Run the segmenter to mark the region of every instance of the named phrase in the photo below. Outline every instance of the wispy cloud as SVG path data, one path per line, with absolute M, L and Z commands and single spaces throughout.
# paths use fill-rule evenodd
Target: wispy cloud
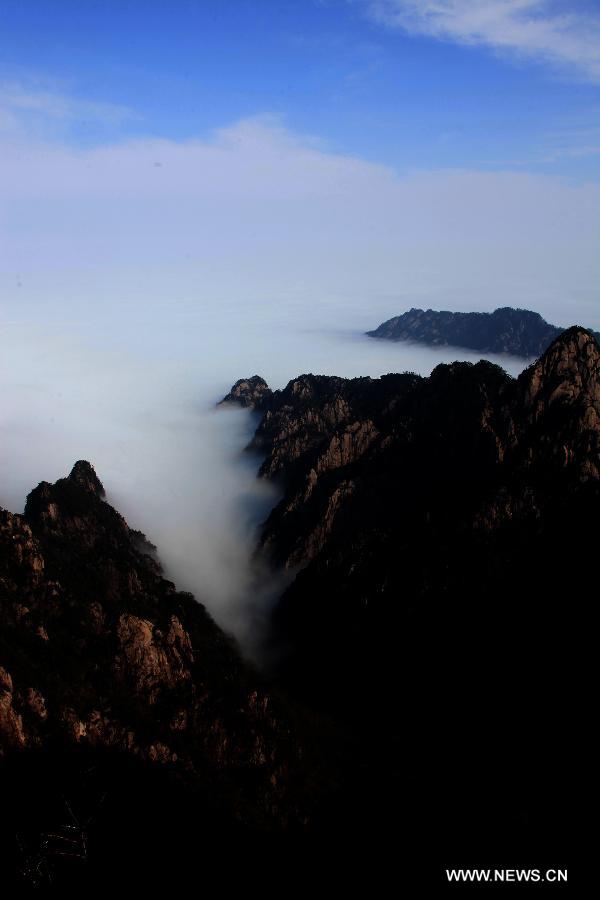
M 580 126 L 579 127 L 563 128 L 547 135 L 545 151 L 539 157 L 541 162 L 554 163 L 563 159 L 585 159 L 600 155 L 600 126 Z M 598 120 L 597 112 L 593 111 L 590 115 L 590 121 Z
M 37 84 L 32 86 L 15 81 L 0 82 L 0 132 L 20 134 L 33 129 L 37 132 L 60 127 L 67 128 L 75 124 L 89 122 L 111 126 L 117 125 L 135 117 L 133 111 L 122 105 L 76 98 L 67 93 L 45 88 Z
M 411 33 L 424 35 L 468 45 L 480 45 L 515 54 L 522 58 L 553 64 L 594 82 L 600 83 L 600 15 L 596 4 L 577 3 L 572 0 L 358 0 L 367 7 L 371 16 L 384 25 Z

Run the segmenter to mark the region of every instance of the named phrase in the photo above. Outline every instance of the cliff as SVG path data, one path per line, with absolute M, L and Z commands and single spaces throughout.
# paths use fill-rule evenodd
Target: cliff
M 499 863 L 499 858 L 561 866 L 573 817 L 570 805 L 573 676 L 570 661 L 578 630 L 587 628 L 600 502 L 600 350 L 593 334 L 577 326 L 566 331 L 516 380 L 488 362 L 439 365 L 428 379 L 409 374 L 353 379 L 303 375 L 274 392 L 258 376 L 238 382 L 227 402 L 242 402 L 262 413 L 250 448 L 262 454 L 260 476 L 278 480 L 283 495 L 263 526 L 258 554 L 289 573 L 289 585 L 274 609 L 268 681 L 247 666 L 201 605 L 164 578 L 154 547 L 105 501 L 103 485 L 89 463 L 81 461 L 57 484 L 42 483 L 28 496 L 24 516 L 0 511 L 0 774 L 3 804 L 0 839 L 6 857 L 4 887 L 115 887 L 173 888 L 195 877 L 203 884 L 255 885 L 301 875 L 309 884 L 324 866 L 337 885 L 362 883 L 372 891 L 403 863 L 403 881 L 419 884 L 446 865 Z
M 568 814 L 569 675 L 565 661 L 572 625 L 585 614 L 600 503 L 600 350 L 592 333 L 573 327 L 560 335 L 536 363 L 514 380 L 491 362 L 440 364 L 427 379 L 410 374 L 348 380 L 304 374 L 273 394 L 250 446 L 263 452 L 260 476 L 279 479 L 284 495 L 265 522 L 258 552 L 294 576 L 273 613 L 275 639 L 287 648 L 278 676 L 296 695 L 346 721 L 363 743 L 364 764 L 373 784 L 384 778 L 388 800 L 367 803 L 372 824 L 386 821 L 384 809 L 396 808 L 417 827 L 428 829 L 432 846 L 463 848 L 489 853 L 491 848 L 560 847 Z
M 563 329 L 549 324 L 537 313 L 527 310 L 505 307 L 497 309 L 492 313 L 435 311 L 414 308 L 383 323 L 374 330 L 366 333 L 371 337 L 400 341 L 413 341 L 435 346 L 448 345 L 462 347 L 484 353 L 505 353 L 530 359 L 542 354 Z
M 105 501 L 103 487 L 89 462 L 78 461 L 69 476 L 53 484 L 43 482 L 28 496 L 24 516 L 0 510 L 0 775 L 3 795 L 2 840 L 6 855 L 3 886 L 15 878 L 22 886 L 45 887 L 50 883 L 87 885 L 99 879 L 130 878 L 137 884 L 163 876 L 175 865 L 182 875 L 187 853 L 208 852 L 207 871 L 227 844 L 252 841 L 252 835 L 304 830 L 313 800 L 307 777 L 315 777 L 289 714 L 256 674 L 241 660 L 236 649 L 193 596 L 179 592 L 163 576 L 153 547 Z
M 272 392 L 269 388 L 265 380 L 258 375 L 254 375 L 246 379 L 239 379 L 232 387 L 230 391 L 217 405 L 236 404 L 254 410 L 259 410 L 268 405 Z

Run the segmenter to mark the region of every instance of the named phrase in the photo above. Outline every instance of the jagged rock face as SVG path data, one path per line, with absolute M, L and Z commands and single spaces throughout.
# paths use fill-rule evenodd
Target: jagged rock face
M 474 366 L 459 363 L 438 368 L 429 380 L 410 374 L 348 380 L 318 376 L 303 376 L 275 394 L 250 446 L 266 453 L 259 475 L 271 478 L 285 476 L 285 496 L 267 519 L 260 542 L 276 562 L 293 568 L 315 557 L 335 531 L 334 522 L 365 515 L 354 506 L 362 504 L 364 472 L 377 475 L 382 460 L 383 493 L 392 495 L 398 478 L 414 479 L 414 465 L 423 465 L 425 460 L 439 471 L 454 466 L 459 449 L 451 450 L 462 424 L 453 405 L 464 406 L 471 403 L 474 415 L 468 430 L 461 433 L 460 466 L 470 471 L 471 459 L 486 455 L 494 459 L 498 453 L 496 432 L 503 424 L 495 419 L 490 402 L 504 388 L 508 376 L 487 362 Z M 423 443 L 418 431 L 430 428 L 423 420 L 435 423 L 435 445 L 428 437 Z M 399 472 L 392 460 L 400 447 L 407 456 Z M 374 534 L 380 531 L 381 519 L 378 509 L 372 509 Z
M 436 346 L 445 345 L 459 346 L 486 353 L 506 353 L 527 358 L 537 357 L 544 352 L 552 341 L 560 335 L 562 329 L 549 324 L 537 313 L 525 310 L 506 307 L 497 309 L 492 313 L 457 313 L 446 311 L 423 310 L 414 308 L 383 323 L 374 330 L 366 333 L 371 337 L 388 339 L 397 341 L 408 340 Z
M 272 392 L 263 378 L 257 375 L 248 378 L 238 380 L 233 386 L 230 392 L 220 401 L 218 405 L 231 404 L 237 404 L 245 408 L 256 410 L 260 410 L 265 409 L 269 402 Z
M 312 450 L 321 455 L 320 464 L 315 455 L 315 464 L 327 467 L 327 452 L 323 455 L 323 438 L 335 437 L 336 446 L 331 448 L 331 461 L 335 466 L 335 453 L 348 456 L 349 445 L 366 446 L 365 431 L 372 431 L 374 426 L 364 424 L 374 393 L 381 396 L 383 413 L 386 402 L 397 403 L 398 394 L 407 391 L 417 376 L 405 375 L 394 375 L 375 381 L 369 378 L 345 379 L 325 376 L 303 375 L 289 383 L 284 390 L 274 392 L 267 408 L 257 428 L 249 448 L 267 454 L 259 472 L 263 476 L 273 477 L 285 472 L 286 483 L 292 481 L 296 461 Z
M 298 570 L 275 610 L 273 627 L 290 652 L 280 664 L 280 675 L 293 691 L 350 722 L 363 736 L 371 777 L 388 764 L 388 787 L 398 804 L 408 803 L 413 811 L 429 801 L 441 819 L 440 804 L 449 812 L 448 830 L 475 840 L 479 829 L 492 833 L 559 834 L 564 814 L 562 778 L 556 777 L 559 799 L 552 810 L 547 800 L 548 784 L 564 764 L 565 740 L 551 724 L 568 716 L 568 686 L 563 664 L 566 614 L 586 594 L 573 587 L 574 561 L 594 558 L 600 506 L 598 384 L 600 350 L 592 334 L 576 327 L 561 334 L 539 361 L 515 380 L 491 363 L 440 365 L 428 379 L 409 375 L 350 380 L 302 376 L 274 395 L 253 440 L 265 455 L 260 475 L 281 479 L 285 494 L 265 523 L 260 548 L 277 564 Z M 498 795 L 482 804 L 481 784 L 493 785 Z M 406 786 L 405 772 L 415 773 L 414 795 Z M 518 818 L 525 807 L 528 825 Z
M 104 497 L 105 493 L 104 488 L 93 468 L 86 460 L 80 460 L 75 463 L 69 476 L 69 480 L 75 483 L 80 487 L 90 493 L 95 494 L 99 497 Z
M 76 748 L 103 749 L 160 766 L 209 792 L 221 815 L 259 827 L 278 828 L 305 821 L 299 742 L 292 739 L 291 727 L 284 713 L 259 680 L 241 661 L 234 646 L 191 595 L 180 593 L 162 574 L 151 545 L 102 499 L 103 487 L 89 463 L 79 461 L 69 476 L 53 485 L 43 482 L 28 497 L 24 517 L 0 511 L 0 758 L 10 759 L 15 750 L 44 750 L 59 743 L 68 753 Z M 290 792 L 290 779 L 299 785 Z
M 599 345 L 591 333 L 572 327 L 550 347 L 547 353 L 519 379 L 516 404 L 520 431 L 516 443 L 527 448 L 529 465 L 538 464 L 544 459 L 559 469 L 564 469 L 582 480 L 600 478 L 600 422 Z M 532 445 L 537 445 L 535 456 Z
M 334 531 L 332 519 L 349 520 L 355 536 L 362 527 L 380 533 L 394 503 L 421 516 L 431 512 L 421 508 L 429 504 L 459 504 L 446 512 L 453 518 L 471 503 L 470 514 L 504 481 L 503 491 L 529 477 L 532 492 L 537 481 L 552 478 L 577 484 L 600 477 L 600 417 L 598 376 L 599 350 L 594 337 L 582 329 L 568 329 L 533 366 L 515 380 L 491 363 L 439 365 L 428 380 L 414 375 L 392 375 L 377 379 L 345 379 L 309 375 L 292 381 L 284 390 L 275 392 L 250 445 L 266 454 L 259 473 L 262 477 L 284 477 L 285 495 L 266 522 L 261 543 L 272 550 L 277 561 L 290 566 L 303 565 L 323 548 Z

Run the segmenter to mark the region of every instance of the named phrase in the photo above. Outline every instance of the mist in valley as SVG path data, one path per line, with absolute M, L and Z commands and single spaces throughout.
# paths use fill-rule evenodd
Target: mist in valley
M 359 376 L 406 370 L 428 374 L 437 363 L 460 358 L 476 360 L 479 356 L 448 348 L 438 350 L 378 341 L 365 337 L 360 330 L 369 324 L 363 310 L 346 317 L 341 330 L 336 311 L 323 309 L 319 318 L 310 310 L 292 320 L 287 312 L 273 308 L 271 321 L 255 318 L 250 309 L 229 307 L 220 322 L 200 305 L 183 315 L 153 320 L 154 347 L 135 347 L 135 322 L 123 323 L 112 345 L 108 335 L 65 334 L 48 323 L 38 329 L 7 322 L 4 327 L 2 429 L 0 504 L 14 511 L 22 511 L 26 494 L 41 480 L 53 481 L 67 474 L 78 458 L 91 460 L 106 488 L 107 498 L 134 528 L 142 530 L 155 545 L 167 573 L 182 590 L 192 591 L 225 629 L 234 634 L 247 653 L 258 654 L 272 602 L 284 586 L 283 574 L 259 570 L 252 557 L 260 524 L 278 498 L 276 488 L 255 477 L 260 459 L 243 451 L 257 424 L 256 414 L 238 408 L 214 406 L 237 378 L 259 373 L 276 389 L 301 372 Z M 513 374 L 524 366 L 521 360 L 497 358 Z M 132 329 L 130 343 L 124 329 Z
M 243 452 L 257 422 L 248 411 L 214 407 L 236 379 L 259 373 L 275 389 L 302 372 L 356 376 L 411 370 L 427 375 L 438 362 L 479 357 L 451 347 L 437 350 L 372 340 L 363 333 L 412 306 L 489 311 L 502 304 L 536 309 L 554 324 L 600 326 L 595 303 L 600 272 L 598 186 L 511 172 L 403 172 L 337 153 L 264 117 L 239 122 L 196 141 L 136 140 L 85 149 L 16 128 L 0 140 L 0 186 L 4 195 L 0 257 L 0 472 L 0 503 L 13 511 L 22 511 L 26 494 L 41 480 L 53 481 L 67 474 L 78 458 L 91 460 L 105 486 L 109 501 L 156 545 L 167 573 L 180 589 L 191 590 L 250 654 L 256 652 L 270 605 L 283 586 L 280 577 L 257 571 L 251 559 L 259 525 L 278 498 L 274 487 L 256 479 L 259 460 Z M 525 362 L 506 358 L 495 360 L 516 375 Z

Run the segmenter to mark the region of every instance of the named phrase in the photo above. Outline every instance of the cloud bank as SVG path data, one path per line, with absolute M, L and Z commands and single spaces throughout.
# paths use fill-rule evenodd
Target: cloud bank
M 533 307 L 560 323 L 593 318 L 600 279 L 600 185 L 523 173 L 454 171 L 396 173 L 387 167 L 326 151 L 265 117 L 238 122 L 208 138 L 181 143 L 165 140 L 139 140 L 87 149 L 14 138 L 0 144 L 0 187 L 3 197 L 0 258 L 0 291 L 6 316 L 38 317 L 42 308 L 51 307 L 55 317 L 106 319 L 111 309 L 143 303 L 146 310 L 157 304 L 206 303 L 213 309 L 234 299 L 267 307 L 305 303 L 316 317 L 324 304 L 353 305 L 372 319 L 396 311 L 400 302 L 488 309 L 500 303 Z
M 117 508 L 156 543 L 171 578 L 191 591 L 254 652 L 262 620 L 279 585 L 267 582 L 261 594 L 251 560 L 254 531 L 275 497 L 255 479 L 256 462 L 239 453 L 253 429 L 249 413 L 214 411 L 212 407 L 237 378 L 259 372 L 276 388 L 303 371 L 354 376 L 409 369 L 428 373 L 438 361 L 454 359 L 456 352 L 407 349 L 362 337 L 361 332 L 413 305 L 486 310 L 505 303 L 535 308 L 560 325 L 579 321 L 599 328 L 600 238 L 600 186 L 525 174 L 455 171 L 399 173 L 363 160 L 336 154 L 264 117 L 237 122 L 207 138 L 182 143 L 146 139 L 82 149 L 13 132 L 0 143 L 0 367 L 0 504 L 19 511 L 27 491 L 41 479 L 53 480 L 67 473 L 76 459 L 90 458 Z

